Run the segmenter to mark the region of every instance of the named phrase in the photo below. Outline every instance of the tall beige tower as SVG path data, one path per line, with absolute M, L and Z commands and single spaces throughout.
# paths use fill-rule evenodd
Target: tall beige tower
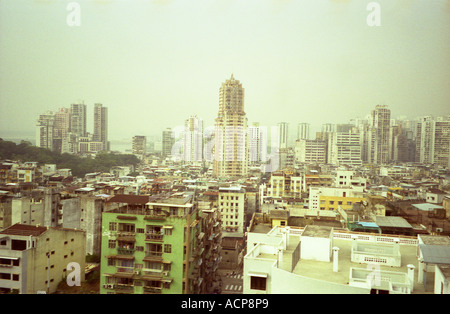
M 373 162 L 377 164 L 385 164 L 390 161 L 389 154 L 390 149 L 389 148 L 390 121 L 391 110 L 385 105 L 377 105 L 375 109 L 371 113 L 371 125 L 374 130 L 375 134 L 375 142 L 373 146 Z
M 246 176 L 248 171 L 248 144 L 247 121 L 246 114 L 244 111 L 244 89 L 239 80 L 235 80 L 232 74 L 231 78 L 222 83 L 219 94 L 219 107 L 218 116 L 215 121 L 214 148 L 213 174 L 218 177 L 238 178 Z

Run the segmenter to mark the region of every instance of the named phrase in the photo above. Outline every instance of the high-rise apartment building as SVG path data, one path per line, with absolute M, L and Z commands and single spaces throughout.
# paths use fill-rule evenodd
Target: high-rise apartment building
M 327 145 L 326 141 L 320 140 L 312 140 L 300 139 L 296 141 L 294 153 L 296 162 L 305 163 L 312 163 L 325 164 L 327 161 Z
M 132 153 L 138 156 L 141 156 L 145 155 L 146 151 L 146 136 L 143 136 L 137 135 L 132 138 Z
M 254 122 L 252 125 L 248 127 L 248 131 L 249 153 L 249 163 L 253 164 L 257 164 L 261 162 L 266 160 L 267 144 L 267 135 L 261 127 L 258 122 Z
M 247 175 L 248 171 L 248 141 L 247 118 L 244 109 L 244 89 L 241 83 L 231 75 L 230 79 L 223 82 L 219 92 L 219 107 L 218 116 L 215 121 L 213 173 L 216 177 L 224 177 L 239 178 Z
M 94 135 L 86 131 L 86 105 L 83 103 L 70 104 L 70 108 L 61 108 L 56 112 L 47 111 L 47 113 L 39 115 L 36 132 L 36 146 L 45 148 L 62 153 L 94 153 L 103 150 L 109 150 L 107 108 L 99 104 L 95 104 L 94 111 Z
M 328 149 L 327 158 L 329 163 L 337 165 L 342 165 L 359 166 L 362 164 L 361 151 L 361 134 L 358 132 L 353 132 L 331 132 L 329 133 L 327 149 Z
M 103 150 L 109 151 L 108 132 L 108 108 L 97 102 L 94 106 L 94 129 L 93 142 L 101 142 L 103 145 Z
M 390 131 L 390 123 L 391 111 L 387 106 L 383 105 L 377 105 L 375 109 L 371 113 L 371 125 L 373 134 L 374 144 L 372 148 L 373 156 L 373 163 L 379 164 L 383 164 L 388 163 L 390 159 L 389 156 L 390 149 L 389 145 L 390 141 L 389 139 Z
M 435 119 L 429 116 L 420 119 L 416 129 L 416 155 L 419 162 L 425 164 L 436 164 L 445 167 L 450 167 L 450 117 L 439 117 Z
M 171 128 L 168 128 L 162 132 L 162 156 L 165 157 L 172 155 L 172 149 L 175 143 L 175 139 L 173 136 L 173 132 Z
M 289 137 L 288 139 L 289 129 L 289 124 L 286 122 L 282 122 L 278 123 L 278 147 L 279 149 L 283 149 L 288 147 L 288 143 Z
M 309 135 L 310 125 L 309 123 L 299 123 L 297 127 L 297 139 L 309 139 Z
M 70 109 L 70 131 L 78 136 L 86 136 L 87 129 L 86 125 L 86 106 L 83 102 L 78 104 L 71 104 Z
M 39 115 L 37 123 L 36 138 L 36 146 L 48 149 L 53 150 L 54 129 L 55 117 L 53 112 L 48 111 L 47 113 Z
M 203 159 L 203 120 L 199 118 L 195 115 L 185 120 L 183 135 L 183 161 L 188 162 L 201 162 Z
M 330 123 L 324 123 L 326 124 L 322 124 L 321 132 L 324 133 L 330 132 L 334 132 L 336 129 L 334 124 Z

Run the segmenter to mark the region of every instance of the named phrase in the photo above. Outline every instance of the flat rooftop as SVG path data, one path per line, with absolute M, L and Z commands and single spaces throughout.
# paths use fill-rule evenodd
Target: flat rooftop
M 333 272 L 333 262 L 325 262 L 310 260 L 302 260 L 301 258 L 294 268 L 293 273 L 303 276 L 327 281 L 342 284 L 349 284 L 350 268 L 367 268 L 367 264 L 356 263 L 351 261 L 351 255 L 352 241 L 340 239 L 333 239 L 333 246 L 339 247 L 338 260 L 338 272 Z M 400 251 L 402 258 L 401 267 L 393 267 L 380 265 L 380 271 L 390 271 L 406 273 L 408 272 L 407 264 L 411 264 L 415 266 L 415 278 L 414 293 L 424 293 L 423 285 L 417 283 L 418 262 L 417 259 L 417 247 L 410 245 L 400 245 Z M 433 276 L 428 276 L 428 281 L 431 281 Z M 431 289 L 429 285 L 429 290 Z
M 338 272 L 333 272 L 333 255 L 330 262 L 300 259 L 294 266 L 290 264 L 292 255 L 300 241 L 301 236 L 296 234 L 291 233 L 289 239 L 289 243 L 286 250 L 283 251 L 283 256 L 282 260 L 278 265 L 279 268 L 297 275 L 338 284 L 349 285 L 350 279 L 350 268 L 368 269 L 369 264 L 360 263 L 351 261 L 352 240 L 341 239 L 333 238 L 332 247 L 339 247 L 338 256 Z M 415 266 L 414 273 L 414 288 L 413 293 L 421 294 L 426 293 L 433 293 L 434 289 L 434 274 L 427 275 L 427 286 L 425 291 L 423 283 L 418 283 L 418 260 L 417 255 L 418 245 L 399 245 L 401 257 L 401 266 L 397 267 L 380 265 L 379 271 L 396 272 L 407 274 L 408 269 L 407 265 L 411 264 Z M 256 258 L 271 259 L 275 262 L 279 259 L 276 254 L 260 253 Z M 369 241 L 362 241 L 362 243 L 376 243 Z M 447 273 L 448 269 L 444 266 L 443 270 Z M 302 235 L 306 232 L 306 227 Z
M 330 237 L 332 234 L 333 228 L 331 227 L 322 226 L 318 225 L 307 225 L 304 230 L 302 234 L 303 237 L 307 236 L 310 237 L 331 238 Z

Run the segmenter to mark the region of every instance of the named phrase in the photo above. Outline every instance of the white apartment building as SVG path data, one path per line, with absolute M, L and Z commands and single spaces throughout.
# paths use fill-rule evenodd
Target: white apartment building
M 190 117 L 186 119 L 182 136 L 183 140 L 183 161 L 188 163 L 195 162 L 201 162 L 203 159 L 203 120 L 195 115 Z
M 222 225 L 223 230 L 227 232 L 232 232 L 240 234 L 244 234 L 244 228 L 246 221 L 246 214 L 245 207 L 246 203 L 245 196 L 245 190 L 240 187 L 219 187 L 218 203 L 218 207 L 221 213 Z
M 328 149 L 327 158 L 329 163 L 337 165 L 341 165 L 360 166 L 362 162 L 361 134 L 352 132 L 331 132 L 328 136 Z
M 416 154 L 420 162 L 426 164 L 437 164 L 446 167 L 450 166 L 450 117 L 438 117 L 436 120 L 429 116 L 428 116 L 420 119 L 420 120 L 417 126 L 416 143 Z
M 325 141 L 317 140 L 312 140 L 300 139 L 296 141 L 295 148 L 295 161 L 303 163 L 314 163 L 325 164 L 327 161 L 327 146 Z
M 445 274 L 446 264 L 442 262 L 436 273 L 439 283 L 439 291 L 427 284 L 423 274 L 434 275 L 433 273 L 425 272 L 417 255 L 419 242 L 416 238 L 363 234 L 349 232 L 337 231 L 330 227 L 309 225 L 304 228 L 283 227 L 277 226 L 267 233 L 248 232 L 247 253 L 244 258 L 243 294 L 379 294 L 384 293 L 399 294 L 448 292 L 448 278 Z M 430 265 L 429 271 L 438 266 Z M 429 258 L 425 249 L 424 257 Z
M 289 137 L 288 138 L 289 130 L 289 124 L 286 122 L 282 122 L 278 123 L 278 147 L 279 149 L 283 149 L 288 147 L 288 143 Z
M 366 188 L 367 186 L 367 179 L 362 177 L 358 176 L 355 171 L 349 170 L 339 170 L 339 168 L 336 172 L 335 178 L 335 182 L 334 182 L 336 187 L 353 187 L 361 189 L 362 188 Z

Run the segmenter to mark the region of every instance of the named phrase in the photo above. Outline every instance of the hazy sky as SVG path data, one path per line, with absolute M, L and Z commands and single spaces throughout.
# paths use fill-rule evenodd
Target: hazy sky
M 395 116 L 450 115 L 450 0 L 379 0 L 381 25 L 370 27 L 367 23 L 369 1 L 357 0 L 136 0 L 0 0 L 0 137 L 12 134 L 34 134 L 38 114 L 64 107 L 81 100 L 88 106 L 88 131 L 93 132 L 92 120 L 94 103 L 100 102 L 109 108 L 109 139 L 128 139 L 137 134 L 147 135 L 160 134 L 164 128 L 179 126 L 191 115 L 196 114 L 203 119 L 206 126 L 213 125 L 218 109 L 218 94 L 221 83 L 233 74 L 245 87 L 245 109 L 249 121 L 271 126 L 282 121 L 290 122 L 292 133 L 297 122 L 308 122 L 316 126 L 326 123 L 345 123 L 354 118 L 363 118 L 378 104 L 387 104 Z M 73 11 L 66 9 L 69 2 L 76 2 L 80 8 L 80 26 L 68 26 L 66 19 Z

